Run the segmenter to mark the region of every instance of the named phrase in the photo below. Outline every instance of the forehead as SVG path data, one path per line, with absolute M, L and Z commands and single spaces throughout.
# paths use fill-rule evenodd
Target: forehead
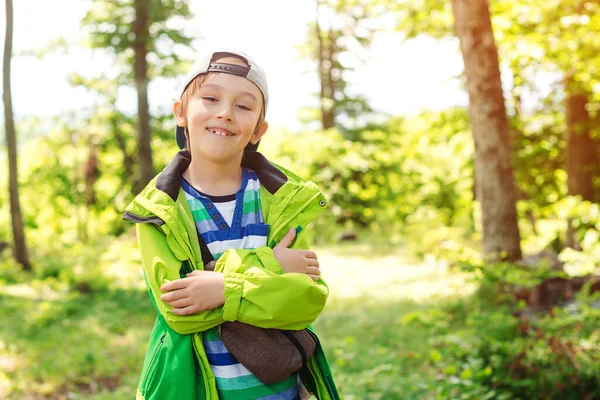
M 238 95 L 250 95 L 258 100 L 262 98 L 262 95 L 260 90 L 254 83 L 243 77 L 225 73 L 209 73 L 204 78 L 201 85 L 202 88 L 224 91 L 231 94 Z

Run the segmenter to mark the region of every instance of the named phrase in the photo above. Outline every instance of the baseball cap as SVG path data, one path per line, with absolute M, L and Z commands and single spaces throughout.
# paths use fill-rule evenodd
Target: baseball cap
M 269 97 L 266 76 L 263 69 L 247 54 L 243 52 L 230 49 L 221 49 L 205 53 L 198 58 L 189 71 L 182 89 L 180 95 L 182 95 L 193 80 L 201 74 L 212 72 L 226 73 L 243 77 L 251 81 L 258 87 L 262 94 L 264 102 L 265 111 L 266 113 Z M 183 127 L 177 126 L 176 131 L 176 140 L 180 149 L 185 148 L 186 143 L 185 130 Z M 247 66 L 226 63 L 215 61 L 225 57 L 234 57 L 243 61 Z M 248 144 L 247 150 L 256 150 L 258 143 L 256 145 Z

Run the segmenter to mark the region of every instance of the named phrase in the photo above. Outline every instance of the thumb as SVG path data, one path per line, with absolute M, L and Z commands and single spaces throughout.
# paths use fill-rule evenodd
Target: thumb
M 295 229 L 291 228 L 288 232 L 282 239 L 276 247 L 282 247 L 287 248 L 290 246 L 296 235 L 296 233 Z
M 199 270 L 195 270 L 191 272 L 186 274 L 186 277 L 194 276 L 197 275 L 199 275 L 203 272 Z

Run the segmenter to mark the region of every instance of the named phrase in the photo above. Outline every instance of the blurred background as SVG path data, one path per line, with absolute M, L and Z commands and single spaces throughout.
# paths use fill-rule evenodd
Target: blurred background
M 343 399 L 600 399 L 600 115 L 600 2 L 589 0 L 396 0 L 210 1 L 186 0 L 5 0 L 0 16 L 4 44 L 3 85 L 4 113 L 0 148 L 0 399 L 131 399 L 134 395 L 155 314 L 146 293 L 133 226 L 120 220 L 125 207 L 145 184 L 166 166 L 177 150 L 171 109 L 186 71 L 198 51 L 229 45 L 251 53 L 266 69 L 270 92 L 269 129 L 259 148 L 269 159 L 321 185 L 332 205 L 309 229 L 331 294 L 327 307 L 315 325 L 325 345 Z

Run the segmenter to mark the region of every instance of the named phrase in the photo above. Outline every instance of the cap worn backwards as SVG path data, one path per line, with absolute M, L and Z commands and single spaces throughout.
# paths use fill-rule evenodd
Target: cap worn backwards
M 193 64 L 188 73 L 180 95 L 182 95 L 193 80 L 200 75 L 205 73 L 214 72 L 225 73 L 243 77 L 254 83 L 260 90 L 263 96 L 265 112 L 266 112 L 269 98 L 266 76 L 263 69 L 249 56 L 243 52 L 236 51 L 225 49 L 221 49 L 213 52 L 209 52 L 202 56 Z M 176 140 L 180 149 L 185 148 L 186 142 L 185 131 L 183 127 L 177 126 L 176 133 Z M 216 61 L 226 57 L 233 57 L 241 60 L 248 66 L 220 62 Z M 246 149 L 253 151 L 258 147 L 258 142 L 256 145 L 248 144 Z

